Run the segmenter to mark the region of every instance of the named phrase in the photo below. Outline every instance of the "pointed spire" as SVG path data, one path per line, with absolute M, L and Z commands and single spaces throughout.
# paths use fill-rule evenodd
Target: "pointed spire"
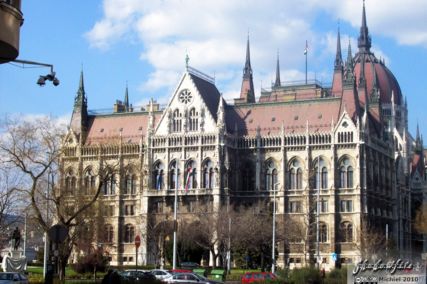
M 280 76 L 280 72 L 279 55 L 279 51 L 277 51 L 277 55 L 276 72 L 276 77 L 274 85 L 274 87 L 280 87 L 281 85 Z
M 416 137 L 417 142 L 420 138 L 420 135 L 419 124 L 417 121 Z
M 354 82 L 354 77 L 353 68 L 354 64 L 353 60 L 350 38 L 349 40 L 348 49 L 346 62 L 345 67 L 344 77 L 347 82 Z
M 218 128 L 222 128 L 225 124 L 225 115 L 223 98 L 222 94 L 221 94 L 218 107 L 217 114 L 217 124 Z
M 84 134 L 86 130 L 88 113 L 87 112 L 87 101 L 84 86 L 84 79 L 83 70 L 82 68 L 80 75 L 79 85 L 75 99 L 73 111 L 70 124 L 70 128 L 78 135 L 81 142 L 85 139 Z M 80 137 L 81 133 L 84 135 Z
M 340 30 L 338 27 L 337 42 L 336 56 L 335 61 L 335 70 L 343 68 L 342 67 L 343 63 L 342 59 L 341 46 L 340 34 Z
M 189 65 L 189 61 L 190 59 L 188 53 L 186 53 L 185 61 L 186 65 L 186 70 L 188 70 Z
M 244 103 L 255 103 L 255 97 L 253 80 L 251 64 L 250 63 L 250 53 L 249 40 L 249 36 L 248 34 L 246 53 L 246 58 L 245 65 L 243 71 L 243 77 L 241 89 L 240 98 L 239 100 Z
M 253 75 L 252 74 L 252 70 L 250 60 L 250 47 L 249 36 L 248 34 L 247 42 L 246 53 L 246 57 L 244 70 L 243 75 L 244 77 Z
M 80 76 L 79 85 L 75 99 L 74 107 L 78 106 L 82 106 L 86 104 L 85 90 L 84 87 L 84 79 L 83 70 L 81 70 Z
M 365 0 L 363 0 L 363 5 L 362 20 L 362 24 L 360 30 L 360 34 L 358 40 L 359 53 L 360 52 L 369 52 L 371 47 L 371 38 L 369 35 L 366 18 L 365 4 Z
M 419 124 L 417 120 L 416 140 L 415 143 L 415 151 L 419 153 L 422 152 L 423 148 L 423 144 L 421 134 L 420 136 Z
M 128 89 L 128 85 L 126 82 L 126 87 L 124 101 L 125 110 L 126 112 L 129 111 L 129 102 Z

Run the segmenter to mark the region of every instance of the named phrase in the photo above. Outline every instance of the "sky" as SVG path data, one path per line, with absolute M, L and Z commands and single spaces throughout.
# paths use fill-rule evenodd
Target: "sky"
M 50 69 L 6 63 L 0 65 L 0 116 L 17 115 L 29 117 L 50 115 L 68 123 L 77 89 L 81 70 L 83 70 L 89 110 L 111 111 L 116 100 L 123 100 L 126 87 L 128 85 L 130 103 L 136 108 L 147 104 L 151 97 L 161 103 L 167 103 L 185 69 L 185 58 L 188 53 L 189 65 L 215 78 L 217 87 L 227 100 L 239 97 L 247 38 L 250 38 L 251 58 L 256 96 L 260 95 L 261 88 L 269 88 L 275 77 L 276 58 L 279 54 L 281 82 L 305 80 L 305 62 L 304 51 L 306 40 L 308 44 L 308 79 L 316 79 L 327 85 L 331 83 L 336 46 L 337 29 L 340 28 L 343 56 L 347 54 L 347 45 L 351 42 L 353 52 L 356 51 L 362 12 L 362 0 L 232 0 L 89 0 L 60 1 L 56 0 L 23 0 L 22 8 L 24 23 L 21 29 L 19 59 L 52 64 L 61 85 L 54 87 L 49 81 L 43 88 L 35 84 L 39 76 L 48 74 Z M 383 58 L 387 67 L 394 73 L 408 102 L 410 131 L 414 137 L 418 122 L 423 136 L 427 138 L 427 104 L 424 97 L 427 93 L 427 83 L 425 72 L 427 65 L 427 0 L 366 0 L 367 23 L 372 40 L 372 50 L 378 58 Z

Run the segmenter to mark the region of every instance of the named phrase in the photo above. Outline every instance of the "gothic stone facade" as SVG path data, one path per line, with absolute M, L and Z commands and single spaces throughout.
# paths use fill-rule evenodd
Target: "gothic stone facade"
M 210 210 L 221 210 L 225 204 L 250 204 L 256 206 L 271 206 L 276 188 L 277 216 L 309 223 L 319 194 L 320 255 L 326 268 L 332 267 L 331 253 L 337 253 L 341 262 L 354 262 L 361 258 L 363 230 L 362 222 L 366 221 L 385 235 L 386 231 L 400 253 L 409 255 L 411 251 L 411 194 L 409 181 L 414 174 L 413 157 L 413 140 L 408 132 L 408 109 L 397 81 L 385 64 L 370 51 L 371 41 L 366 23 L 364 6 L 357 53 L 353 56 L 350 45 L 346 61 L 342 59 L 339 32 L 332 87 L 325 87 L 316 82 L 289 85 L 281 83 L 278 59 L 276 81 L 270 90 L 262 90 L 260 98 L 255 100 L 248 39 L 240 97 L 228 104 L 222 97 L 212 78 L 188 66 L 182 76 L 166 107 L 162 108 L 152 100 L 145 109 L 135 110 L 129 103 L 127 89 L 124 101 L 117 101 L 111 114 L 92 114 L 88 112 L 82 73 L 69 131 L 65 141 L 61 164 L 64 174 L 64 187 L 75 191 L 95 186 L 97 182 L 95 174 L 99 168 L 115 164 L 120 169 L 105 185 L 100 198 L 104 213 L 105 230 L 99 233 L 99 239 L 108 251 L 114 264 L 135 264 L 135 248 L 133 243 L 135 235 L 143 236 L 138 263 L 157 263 L 159 253 L 158 241 L 148 237 L 152 222 L 169 221 L 173 219 L 174 193 L 177 188 L 179 215 L 191 219 L 196 207 L 203 205 Z M 278 244 L 278 265 L 301 266 L 314 259 L 316 244 L 311 238 L 306 247 L 301 241 Z

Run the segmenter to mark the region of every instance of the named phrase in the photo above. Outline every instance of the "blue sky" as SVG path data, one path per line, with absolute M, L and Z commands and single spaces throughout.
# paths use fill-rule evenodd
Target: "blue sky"
M 186 52 L 190 58 L 190 65 L 216 78 L 217 86 L 227 100 L 238 96 L 244 62 L 246 41 L 249 30 L 256 96 L 260 94 L 260 88 L 269 87 L 274 77 L 277 51 L 280 55 L 282 81 L 304 80 L 304 59 L 303 50 L 307 39 L 309 46 L 309 78 L 315 78 L 327 84 L 331 82 L 336 43 L 336 35 L 339 22 L 344 55 L 349 39 L 352 44 L 353 52 L 357 50 L 356 40 L 361 22 L 362 0 L 271 0 L 263 1 L 237 0 L 233 1 L 223 0 L 206 1 L 190 0 L 150 1 L 139 0 L 69 1 L 47 0 L 42 2 L 34 0 L 24 0 L 22 5 L 25 21 L 21 29 L 20 59 L 36 61 L 53 64 L 61 83 L 57 88 L 49 83 L 41 88 L 35 83 L 39 75 L 48 74 L 48 68 L 21 68 L 11 64 L 0 64 L 0 115 L 17 114 L 29 116 L 52 115 L 68 122 L 77 88 L 80 72 L 83 67 L 89 109 L 111 109 L 116 99 L 123 99 L 127 82 L 131 104 L 135 106 L 145 105 L 151 97 L 162 103 L 166 103 L 184 70 Z M 385 58 L 386 64 L 398 79 L 403 93 L 408 98 L 410 131 L 415 135 L 416 123 L 419 122 L 423 136 L 427 138 L 427 114 L 426 109 L 427 81 L 424 74 L 427 66 L 427 0 L 366 0 L 368 28 L 372 37 L 373 50 L 377 57 Z

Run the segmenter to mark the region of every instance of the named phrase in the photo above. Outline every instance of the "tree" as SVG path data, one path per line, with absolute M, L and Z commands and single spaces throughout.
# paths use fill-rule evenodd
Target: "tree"
M 245 257 L 245 262 L 248 262 L 248 257 L 254 260 L 256 259 L 263 269 L 268 265 L 266 260 L 271 261 L 272 224 L 272 214 L 255 206 L 251 206 L 249 207 L 241 207 L 236 210 L 235 215 L 232 221 L 233 224 L 232 229 L 232 246 L 234 249 L 234 253 Z
M 389 240 L 389 243 L 387 243 L 385 233 L 379 228 L 373 224 L 371 224 L 365 219 L 367 218 L 362 218 L 360 230 L 360 241 L 359 250 L 361 254 L 362 259 L 367 259 L 371 258 L 375 254 L 379 258 L 386 257 L 387 250 L 389 250 L 389 256 L 391 252 L 390 250 L 392 246 L 392 240 Z
M 425 204 L 424 204 L 417 209 L 414 221 L 414 227 L 416 231 L 420 234 L 427 234 L 427 205 Z
M 148 220 L 147 229 L 148 234 L 146 235 L 142 234 L 141 238 L 146 241 L 146 243 L 150 242 L 154 246 L 155 256 L 158 265 L 163 268 L 166 261 L 168 259 L 170 260 L 169 252 L 167 248 L 167 243 L 166 239 L 168 238 L 170 243 L 171 236 L 173 235 L 174 224 L 172 218 L 165 214 L 158 216 L 153 216 Z
M 3 166 L 0 170 L 0 231 L 5 232 L 0 240 L 0 249 L 3 249 L 7 244 L 9 240 L 11 232 L 7 231 L 13 226 L 19 221 L 20 208 L 25 206 L 20 197 L 20 193 L 17 188 L 18 184 L 17 177 L 13 170 Z
M 37 221 L 45 232 L 51 227 L 48 219 L 52 219 L 56 222 L 65 226 L 69 232 L 68 237 L 59 249 L 59 277 L 63 279 L 67 262 L 72 251 L 79 232 L 79 227 L 84 225 L 91 218 L 85 218 L 85 214 L 96 202 L 106 180 L 116 170 L 116 166 L 102 164 L 98 170 L 97 175 L 98 182 L 92 196 L 83 196 L 79 193 L 83 191 L 76 185 L 73 192 L 67 190 L 64 179 L 64 173 L 58 161 L 63 153 L 62 140 L 65 135 L 65 127 L 59 125 L 52 119 L 47 117 L 34 119 L 30 121 L 20 118 L 13 118 L 7 117 L 1 122 L 0 153 L 2 166 L 11 168 L 20 174 L 20 191 L 25 193 Z M 54 173 L 57 181 L 53 187 L 53 180 L 49 179 L 49 173 Z M 48 186 L 52 189 L 46 194 Z M 48 207 L 49 214 L 45 213 Z
M 214 211 L 208 210 L 207 206 L 200 206 L 195 215 L 197 219 L 187 223 L 184 222 L 181 226 L 180 232 L 184 240 L 188 240 L 190 244 L 193 243 L 205 250 L 209 251 L 213 259 L 213 266 L 215 269 L 218 258 L 226 250 L 229 233 L 228 218 L 228 214 L 226 208 L 220 208 Z

